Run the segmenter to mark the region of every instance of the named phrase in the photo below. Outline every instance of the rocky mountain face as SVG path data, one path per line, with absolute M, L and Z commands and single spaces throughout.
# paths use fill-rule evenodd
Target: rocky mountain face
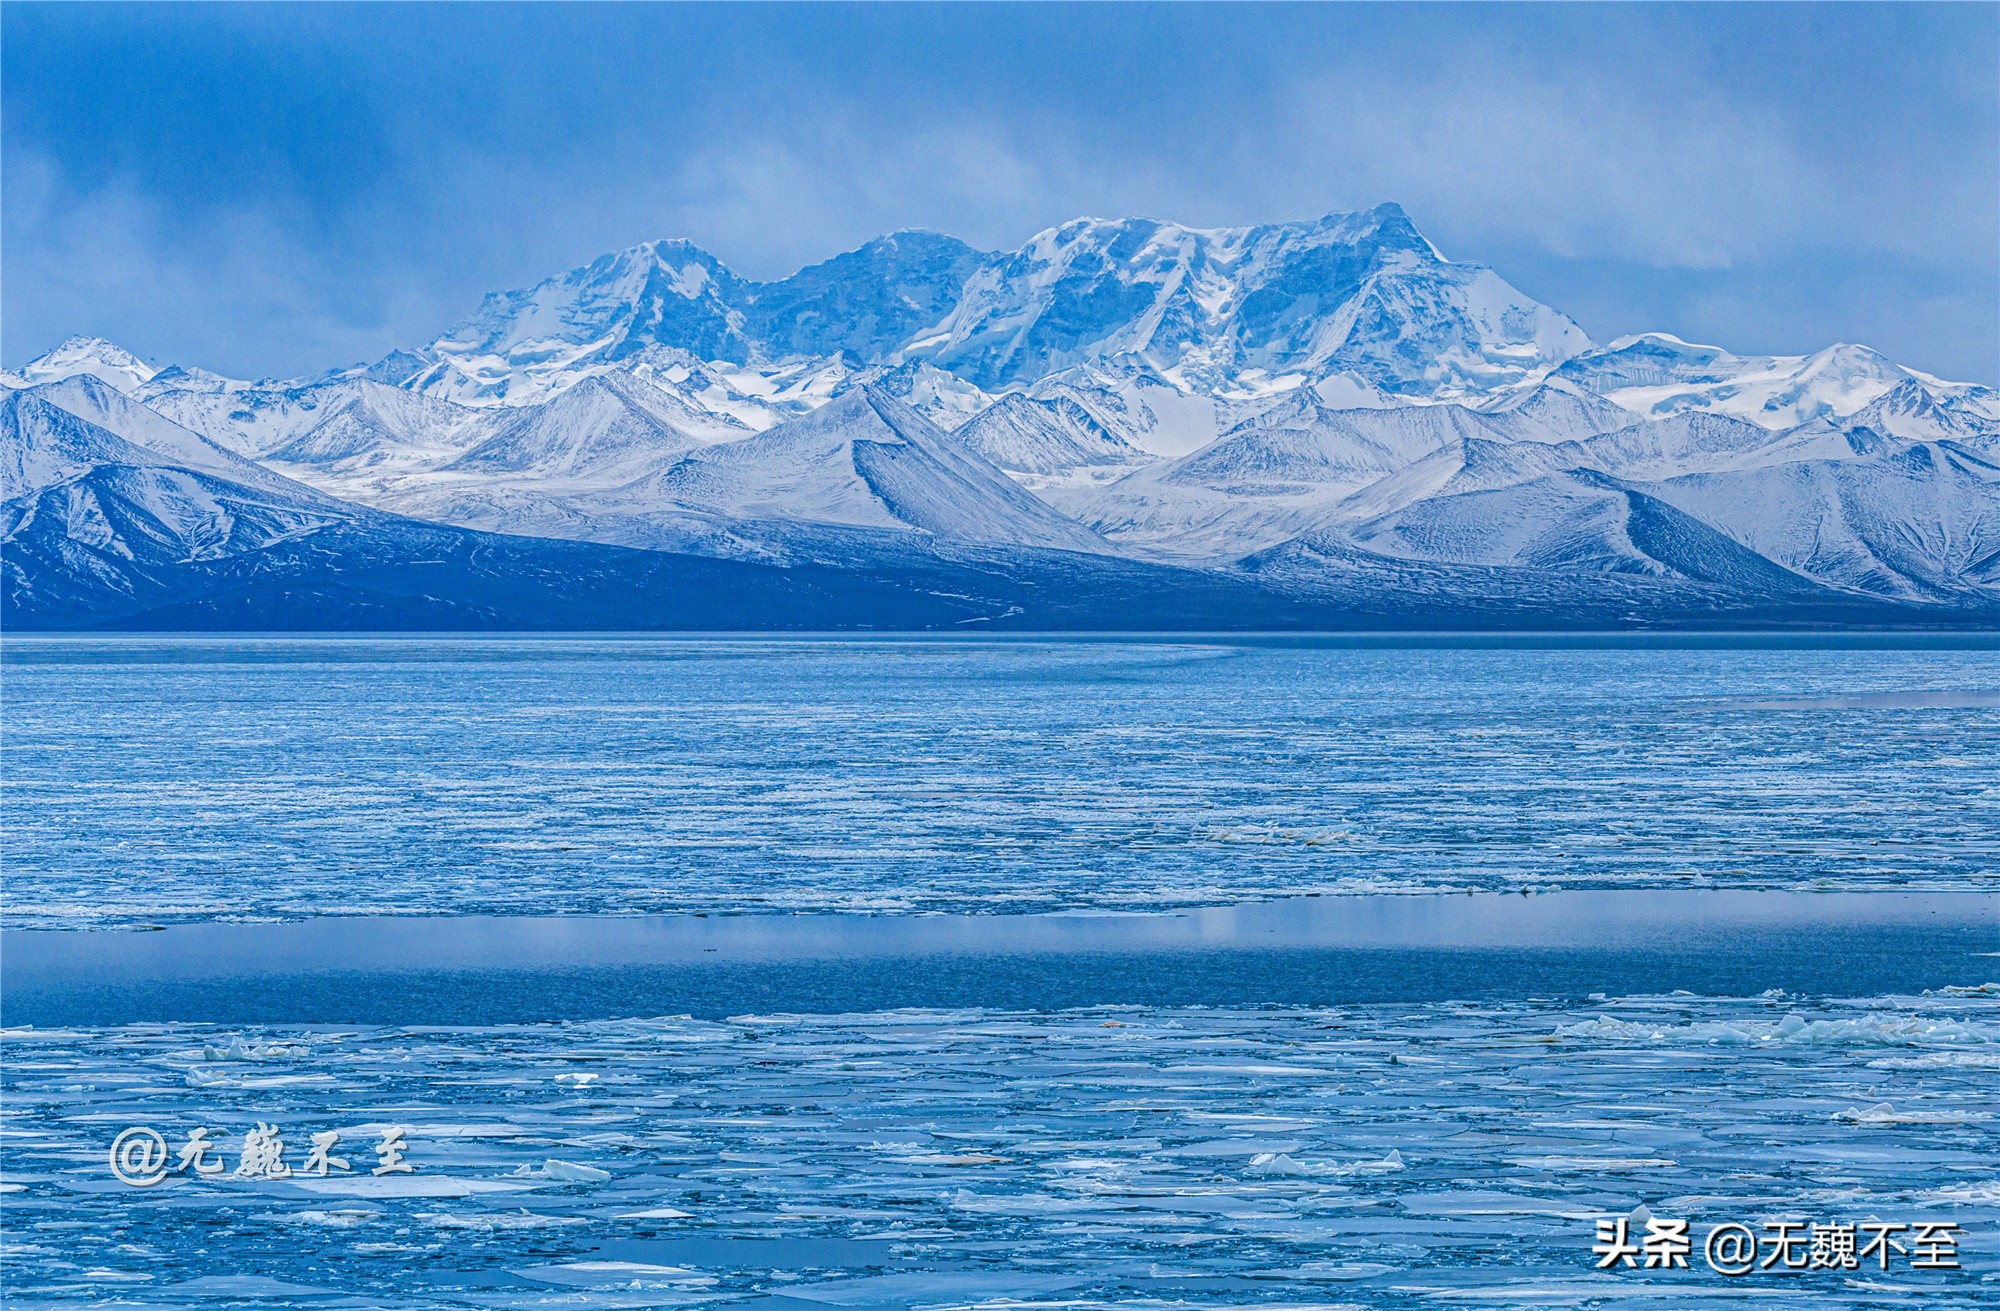
M 688 242 L 650 242 L 486 302 L 434 342 L 308 380 L 249 382 L 145 362 L 109 343 L 78 337 L 0 379 L 8 605 L 18 614 L 156 614 L 174 588 L 215 587 L 217 560 L 342 570 L 357 551 L 377 589 L 417 541 L 507 542 L 506 558 L 598 570 L 590 549 L 734 561 L 792 579 L 845 579 L 745 622 L 783 626 L 865 574 L 875 582 L 854 622 L 937 617 L 896 589 L 1011 598 L 978 611 L 979 622 L 1036 622 L 1017 585 L 1051 569 L 1083 589 L 1063 602 L 1066 624 L 1097 612 L 1147 625 L 1122 597 L 1208 596 L 1232 615 L 1327 625 L 1347 616 L 1478 615 L 1477 623 L 1869 616 L 1868 622 L 1973 622 L 2000 616 L 2000 395 L 1907 369 L 1860 345 L 1797 357 L 1749 357 L 1652 333 L 1595 346 L 1569 318 L 1522 295 L 1489 269 L 1445 259 L 1394 205 L 1301 223 L 1206 231 L 1145 219 L 1081 219 L 1041 233 L 1016 252 L 984 252 L 935 233 L 896 233 L 775 282 L 748 281 Z

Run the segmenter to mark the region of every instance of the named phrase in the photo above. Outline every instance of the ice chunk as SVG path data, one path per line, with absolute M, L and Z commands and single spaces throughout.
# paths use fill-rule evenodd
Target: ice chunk
M 270 1217 L 282 1223 L 306 1225 L 329 1228 L 351 1228 L 370 1223 L 381 1218 L 381 1213 L 373 1210 L 353 1208 L 307 1210 Z
M 545 1215 L 523 1209 L 515 1212 L 460 1214 L 436 1212 L 420 1212 L 415 1216 L 418 1220 L 437 1228 L 488 1232 L 528 1230 L 575 1226 L 589 1223 L 585 1217 Z
M 540 1167 L 520 1166 L 514 1172 L 513 1177 L 575 1183 L 586 1182 L 590 1183 L 603 1182 L 612 1178 L 611 1172 L 597 1167 L 549 1158 Z
M 1898 1111 L 1888 1102 L 1865 1108 L 1856 1108 L 1835 1112 L 1831 1118 L 1860 1124 L 1877 1125 L 1969 1124 L 1993 1118 L 1989 1113 L 1957 1110 L 1925 1111 Z

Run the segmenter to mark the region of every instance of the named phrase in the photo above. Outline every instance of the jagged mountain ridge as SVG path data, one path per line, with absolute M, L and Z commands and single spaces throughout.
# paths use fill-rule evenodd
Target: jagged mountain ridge
M 1396 205 L 1359 213 L 1241 229 L 1196 229 L 1150 219 L 1080 219 L 1043 232 L 1015 252 L 983 252 L 938 233 L 895 233 L 773 283 L 747 280 L 687 241 L 652 242 L 608 255 L 530 288 L 494 294 L 473 315 L 422 349 L 374 367 L 401 385 L 470 404 L 534 402 L 583 371 L 615 365 L 656 345 L 685 350 L 704 360 L 751 367 L 804 358 L 839 358 L 856 368 L 927 361 L 989 392 L 1025 386 L 1063 368 L 1129 355 L 1205 390 L 1241 373 L 1274 378 L 1346 368 L 1393 392 L 1420 395 L 1511 383 L 1587 349 L 1591 342 L 1572 321 L 1518 293 L 1487 268 L 1445 260 Z
M 900 561 L 895 568 L 838 568 L 807 561 L 769 565 L 577 542 L 481 533 L 408 519 L 339 501 L 279 477 L 167 423 L 107 404 L 105 413 L 154 443 L 142 446 L 64 409 L 51 399 L 89 400 L 79 377 L 64 386 L 8 391 L 0 405 L 0 608 L 9 629 L 535 629 L 924 628 L 1025 619 L 1027 626 L 1114 627 L 1140 616 L 1178 615 L 1182 625 L 1226 615 L 1247 626 L 1298 626 L 1312 609 L 1249 584 L 1060 550 Z
M 1210 571 L 1279 569 L 1290 580 L 1417 579 L 1434 590 L 1521 570 L 1553 580 L 1551 598 L 1602 575 L 1744 591 L 1786 605 L 1822 589 L 1925 605 L 1993 606 L 1999 403 L 1991 389 L 1944 382 L 1849 345 L 1799 357 L 1747 357 L 1653 333 L 1594 348 L 1570 322 L 1476 266 L 1447 262 L 1394 206 L 1312 222 L 1209 232 L 1146 220 L 1080 220 L 1042 233 L 1020 251 L 992 255 L 932 234 L 899 233 L 774 283 L 750 283 L 684 241 L 634 248 L 520 292 L 501 293 L 432 346 L 303 382 L 241 383 L 188 367 L 156 368 L 109 344 L 76 338 L 0 382 L 49 401 L 51 382 L 71 388 L 67 410 L 140 447 L 180 446 L 184 469 L 250 486 L 262 475 L 343 503 L 483 531 L 852 569 L 976 549 L 1124 556 Z

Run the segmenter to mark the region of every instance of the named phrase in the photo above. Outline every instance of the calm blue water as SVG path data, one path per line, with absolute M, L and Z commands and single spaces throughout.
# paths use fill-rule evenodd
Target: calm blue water
M 10 641 L 4 655 L 8 917 L 15 926 L 117 924 L 339 913 L 1145 909 L 1314 891 L 1653 886 L 1996 888 L 2000 874 L 2000 664 L 1992 650 L 1550 648 L 1209 643 L 711 642 L 471 639 Z

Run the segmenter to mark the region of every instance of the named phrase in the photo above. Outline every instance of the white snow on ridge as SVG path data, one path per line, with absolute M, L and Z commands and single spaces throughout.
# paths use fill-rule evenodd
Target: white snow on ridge
M 1807 356 L 1746 356 L 1652 332 L 1593 347 L 1571 320 L 1524 297 L 1489 269 L 1446 261 L 1396 206 L 1247 229 L 1197 229 L 1145 219 L 1079 220 L 1039 234 L 1017 252 L 983 253 L 936 234 L 898 233 L 774 283 L 747 282 L 687 242 L 650 243 L 483 303 L 476 314 L 426 347 L 304 381 L 243 383 L 184 366 L 158 370 L 100 339 L 73 338 L 0 382 L 25 388 L 159 459 L 249 486 L 264 478 L 398 513 L 487 530 L 719 553 L 811 550 L 815 532 L 1136 555 L 1219 568 L 1308 535 L 1332 556 L 1564 570 L 1617 570 L 1786 589 L 1802 578 L 1847 591 L 1922 600 L 1998 590 L 1989 506 L 2000 483 L 2000 393 L 1907 370 L 1868 348 L 1841 344 Z
M 756 437 L 696 452 L 619 495 L 630 504 L 668 507 L 731 523 L 781 521 L 922 534 L 967 542 L 1089 552 L 1108 551 L 1103 540 L 1016 485 L 1004 473 L 906 405 L 869 387 L 849 392 L 813 414 Z
M 630 374 L 610 373 L 592 376 L 543 405 L 496 415 L 503 426 L 446 467 L 453 471 L 483 470 L 561 480 L 591 477 L 602 479 L 637 476 L 665 456 L 677 456 L 705 445 L 749 435 L 749 428 L 736 420 L 694 408 L 675 395 Z
M 3 399 L 10 408 L 5 444 L 9 457 L 6 477 L 0 480 L 0 496 L 13 497 L 103 463 L 192 470 L 261 490 L 304 495 L 308 489 L 173 422 L 90 373 L 76 373 L 61 381 L 12 392 Z M 83 421 L 89 427 L 81 446 L 75 440 L 80 431 L 52 421 L 51 409 Z
M 17 389 L 62 381 L 79 376 L 93 377 L 125 392 L 133 391 L 153 377 L 159 371 L 128 351 L 100 338 L 77 335 L 69 338 L 15 372 L 0 371 L 0 385 Z
M 1903 368 L 1865 346 L 1840 344 L 1808 356 L 1737 356 L 1717 347 L 1691 344 L 1666 334 L 1651 333 L 1627 337 L 1564 363 L 1552 377 L 1595 392 L 1644 417 L 1660 417 L 1692 408 L 1729 415 L 1772 428 L 1788 428 L 1814 419 L 1848 417 L 1906 382 L 1915 381 L 1942 394 L 1983 406 L 1991 396 L 1987 389 L 1947 384 Z
M 1074 221 L 1038 234 L 1020 251 L 995 257 L 970 278 L 957 305 L 938 327 L 902 346 L 903 357 L 923 357 L 992 389 L 1021 384 L 1068 368 L 1129 355 L 1196 391 L 1221 392 L 1241 373 L 1316 374 L 1342 366 L 1402 393 L 1422 394 L 1518 380 L 1589 348 L 1588 338 L 1570 320 L 1529 300 L 1486 269 L 1444 261 L 1395 206 L 1365 212 L 1255 228 L 1206 230 L 1142 219 Z M 1434 346 L 1419 359 L 1398 345 L 1428 333 Z

